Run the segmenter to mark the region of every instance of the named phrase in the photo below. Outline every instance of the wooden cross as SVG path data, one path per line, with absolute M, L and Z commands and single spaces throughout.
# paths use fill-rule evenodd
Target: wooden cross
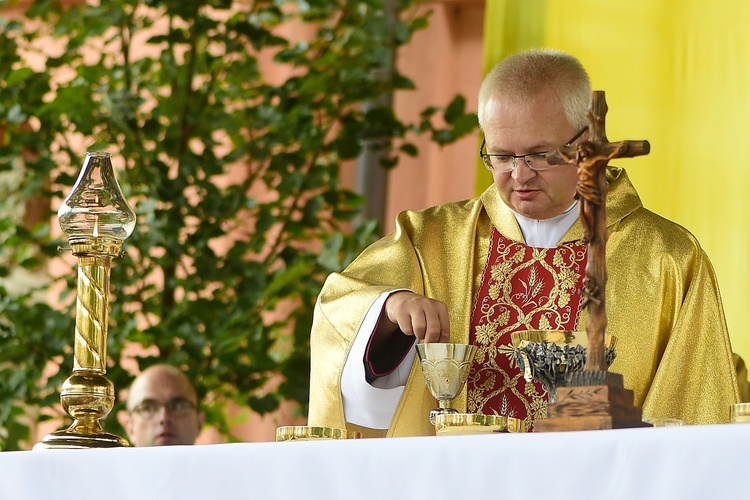
M 588 259 L 584 284 L 584 306 L 588 308 L 586 327 L 588 344 L 585 370 L 572 373 L 566 381 L 566 386 L 558 388 L 558 401 L 548 406 L 548 418 L 535 421 L 535 432 L 607 429 L 651 426 L 642 421 L 642 409 L 634 405 L 634 392 L 624 387 L 622 375 L 608 372 L 605 358 L 605 333 L 607 322 L 605 307 L 605 287 L 607 278 L 605 261 L 606 229 L 606 199 L 608 188 L 606 177 L 606 165 L 611 158 L 632 157 L 647 154 L 650 148 L 648 141 L 626 141 L 610 144 L 605 135 L 605 119 L 607 108 L 603 92 L 597 90 L 593 95 L 592 105 L 588 115 L 590 131 L 589 139 L 576 146 L 561 148 L 557 153 L 561 162 L 576 163 L 578 171 L 577 197 L 580 201 L 580 217 L 584 230 L 584 239 L 588 245 Z
M 633 157 L 648 154 L 651 148 L 647 141 L 625 141 L 613 143 L 608 142 L 605 131 L 605 117 L 608 109 L 603 91 L 594 91 L 591 108 L 588 113 L 589 123 L 589 139 L 575 146 L 571 146 L 560 149 L 560 154 L 567 162 L 576 164 L 578 173 L 577 196 L 580 201 L 579 216 L 584 229 L 584 240 L 588 245 L 588 259 L 584 281 L 584 307 L 588 307 L 586 326 L 588 344 L 585 371 L 607 371 L 605 359 L 605 334 L 607 323 L 605 304 L 605 292 L 607 277 L 605 260 L 606 238 L 606 200 L 608 189 L 605 173 L 608 161 L 613 158 Z

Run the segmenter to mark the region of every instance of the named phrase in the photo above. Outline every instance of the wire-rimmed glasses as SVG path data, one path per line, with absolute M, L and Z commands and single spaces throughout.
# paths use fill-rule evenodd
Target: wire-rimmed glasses
M 149 399 L 143 401 L 130 410 L 145 419 L 153 419 L 165 408 L 172 416 L 179 417 L 183 417 L 193 412 L 197 407 L 192 401 L 182 398 L 176 398 L 163 403 L 155 400 Z
M 556 150 L 552 150 L 544 152 L 521 155 L 499 154 L 491 154 L 483 152 L 487 141 L 483 140 L 479 152 L 485 166 L 489 170 L 501 173 L 511 172 L 515 169 L 518 159 L 523 159 L 529 168 L 536 171 L 541 171 L 551 169 L 563 163 L 559 162 L 550 163 L 550 158 L 557 158 Z M 584 134 L 588 129 L 588 125 L 579 131 L 575 136 L 562 147 L 566 147 L 570 146 Z

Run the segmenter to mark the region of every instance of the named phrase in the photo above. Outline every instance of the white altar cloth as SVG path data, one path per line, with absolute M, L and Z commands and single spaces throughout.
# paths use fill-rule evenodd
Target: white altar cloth
M 575 500 L 708 499 L 750 498 L 747 476 L 750 463 L 750 424 L 726 424 L 722 425 L 525 434 L 506 434 L 404 438 L 251 443 L 143 448 L 0 452 L 0 500 L 235 499 L 323 499 L 327 500 L 392 499 L 524 499 Z

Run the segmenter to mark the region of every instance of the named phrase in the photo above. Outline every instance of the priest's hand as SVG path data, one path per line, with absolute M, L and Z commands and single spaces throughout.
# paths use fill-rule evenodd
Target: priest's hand
M 450 330 L 448 311 L 446 304 L 440 301 L 428 298 L 410 291 L 399 291 L 390 295 L 386 301 L 384 307 L 383 318 L 389 321 L 406 335 L 413 335 L 424 342 L 449 342 Z

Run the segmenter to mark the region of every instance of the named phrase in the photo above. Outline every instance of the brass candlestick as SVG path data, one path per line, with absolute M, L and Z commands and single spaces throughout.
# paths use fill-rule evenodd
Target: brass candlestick
M 68 428 L 48 434 L 33 448 L 38 449 L 73 448 L 98 448 L 130 446 L 125 439 L 105 431 L 100 422 L 113 409 L 115 396 L 113 384 L 104 376 L 106 371 L 110 276 L 112 259 L 120 255 L 123 241 L 131 235 L 135 226 L 135 214 L 126 201 L 114 174 L 109 153 L 88 152 L 74 188 L 58 210 L 58 219 L 74 254 L 78 259 L 78 271 L 73 374 L 62 384 L 61 401 L 63 408 L 74 421 Z

